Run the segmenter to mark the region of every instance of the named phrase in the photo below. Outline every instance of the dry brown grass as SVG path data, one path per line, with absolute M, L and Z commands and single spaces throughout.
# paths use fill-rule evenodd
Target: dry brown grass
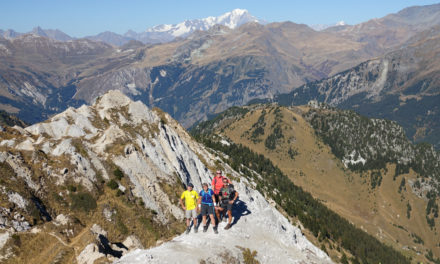
M 55 263 L 75 263 L 74 249 L 71 247 L 63 245 L 58 239 L 44 232 L 41 232 L 37 234 L 23 233 L 19 234 L 15 234 L 13 238 L 9 239 L 4 248 L 12 248 L 15 257 L 7 259 L 4 263 L 27 263 L 32 264 Z

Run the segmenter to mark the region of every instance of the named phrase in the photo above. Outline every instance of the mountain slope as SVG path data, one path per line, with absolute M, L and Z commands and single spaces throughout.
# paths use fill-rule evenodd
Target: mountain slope
M 264 178 L 257 178 L 257 188 L 263 190 L 276 201 L 278 205 L 293 217 L 297 217 L 311 232 L 311 237 L 317 239 L 322 248 L 326 248 L 332 258 L 340 260 L 342 252 L 349 255 L 352 262 L 360 261 L 364 263 L 387 263 L 406 262 L 403 258 L 391 250 L 387 245 L 396 241 L 386 236 L 376 236 L 377 226 L 369 221 L 377 219 L 369 219 L 359 224 L 359 220 L 369 212 L 374 204 L 362 206 L 357 204 L 352 207 L 350 201 L 357 202 L 361 195 L 355 192 L 342 196 L 347 190 L 345 173 L 341 173 L 341 169 L 336 161 L 322 143 L 318 149 L 316 140 L 308 123 L 302 118 L 300 109 L 287 110 L 274 106 L 253 106 L 232 108 L 213 119 L 199 124 L 192 131 L 193 135 L 208 146 L 226 153 L 233 168 L 238 168 L 246 174 L 252 175 L 252 171 L 259 172 Z M 402 233 L 399 239 L 404 238 L 408 241 L 412 242 L 407 233 Z M 417 256 L 416 252 L 404 252 L 405 255 Z M 425 221 L 424 217 L 417 216 L 417 222 Z M 430 231 L 425 222 L 425 231 Z M 246 170 L 243 165 L 248 166 L 251 171 Z M 369 190 L 367 185 L 363 192 Z M 344 247 L 344 252 L 338 249 Z M 361 210 L 361 217 L 357 216 Z
M 1 37 L 5 38 L 10 39 L 17 37 L 20 35 L 22 35 L 22 33 L 19 33 L 11 29 L 9 29 L 5 31 L 4 31 L 0 29 L 0 33 Z
M 69 41 L 75 39 L 58 29 L 42 29 L 42 28 L 38 26 L 34 28 L 33 27 L 32 31 L 25 33 L 20 33 L 10 29 L 5 31 L 1 30 L 0 31 L 0 36 L 5 38 L 8 39 L 14 39 L 22 35 L 27 34 L 32 34 L 36 36 L 44 37 L 59 41 Z
M 304 85 L 287 95 L 281 95 L 275 100 L 284 105 L 297 104 L 304 104 L 311 100 L 316 100 L 335 106 L 352 109 L 369 116 L 394 120 L 403 126 L 408 136 L 416 142 L 426 141 L 433 144 L 438 148 L 440 143 L 439 103 L 440 93 L 438 79 L 440 72 L 437 58 L 440 53 L 438 27 L 414 37 L 407 46 L 397 51 L 388 54 L 380 58 L 365 62 L 351 69 L 320 81 Z
M 210 114 L 222 111 L 233 105 L 242 105 L 255 98 L 271 98 L 276 94 L 291 90 L 292 85 L 298 86 L 310 80 L 321 79 L 329 74 L 351 66 L 370 56 L 362 51 L 362 44 L 348 41 L 345 46 L 340 44 L 343 40 L 326 33 L 316 32 L 306 26 L 289 23 L 275 23 L 264 26 L 250 23 L 233 30 L 218 26 L 204 32 L 199 32 L 184 40 L 144 48 L 137 51 L 140 56 L 138 61 L 120 69 L 109 70 L 101 74 L 89 73 L 77 85 L 75 99 L 88 101 L 109 89 L 120 89 L 151 106 L 156 106 L 170 113 L 186 127 L 206 118 Z M 352 55 L 352 48 L 360 49 L 358 54 Z M 326 44 L 322 43 L 323 38 L 327 40 Z M 331 57 L 334 62 L 329 62 Z
M 135 38 L 130 38 L 119 34 L 108 31 L 105 31 L 93 36 L 87 36 L 84 38 L 89 39 L 95 41 L 101 41 L 108 44 L 119 46 L 121 46 L 128 43 L 129 42 Z
M 71 37 L 65 33 L 57 29 L 53 30 L 54 29 L 43 29 L 40 27 L 36 27 L 30 32 L 29 33 L 37 35 L 42 37 L 46 37 L 54 40 L 61 41 L 67 41 L 75 39 Z
M 424 261 L 424 255 L 434 251 L 433 255 L 439 257 L 437 227 L 439 223 L 437 210 L 438 198 L 438 169 L 440 157 L 433 149 L 423 145 L 413 146 L 406 138 L 401 127 L 392 122 L 361 117 L 352 112 L 333 109 L 312 109 L 305 107 L 297 107 L 287 108 L 274 105 L 255 105 L 242 108 L 232 108 L 219 116 L 194 128 L 194 134 L 217 135 L 237 144 L 241 144 L 270 159 L 295 184 L 303 188 L 334 211 L 379 240 L 413 257 L 413 260 Z
M 409 7 L 402 10 L 397 13 L 387 15 L 386 17 L 372 19 L 366 22 L 351 26 L 341 26 L 328 28 L 326 31 L 335 33 L 339 35 L 347 37 L 353 40 L 370 43 L 372 49 L 386 49 L 392 47 L 397 48 L 418 33 L 440 24 L 440 4 L 432 4 L 434 5 L 417 6 Z
M 158 110 L 150 110 L 140 102 L 134 102 L 118 91 L 111 91 L 100 98 L 91 106 L 83 106 L 77 109 L 70 108 L 46 121 L 26 128 L 8 128 L 1 132 L 0 151 L 1 180 L 0 197 L 0 224 L 2 243 L 0 250 L 0 258 L 11 263 L 71 263 L 76 261 L 80 263 L 107 262 L 116 260 L 131 250 L 154 246 L 163 243 L 161 247 L 173 246 L 178 240 L 187 243 L 191 236 L 185 235 L 175 238 L 174 242 L 165 242 L 184 231 L 183 211 L 177 206 L 183 184 L 193 183 L 199 191 L 203 182 L 210 182 L 212 169 L 221 168 L 227 172 L 240 194 L 240 200 L 234 213 L 236 223 L 228 233 L 221 228 L 219 236 L 209 235 L 217 246 L 215 252 L 221 255 L 228 255 L 242 261 L 243 255 L 238 245 L 247 249 L 248 245 L 244 240 L 231 242 L 230 237 L 253 238 L 252 250 L 258 250 L 257 259 L 291 259 L 306 261 L 310 263 L 331 263 L 329 258 L 306 239 L 298 228 L 294 226 L 266 200 L 262 194 L 255 190 L 253 181 L 248 180 L 192 139 L 179 124 L 168 115 Z M 263 237 L 254 231 L 261 230 L 255 225 L 271 222 L 268 228 L 272 231 Z M 155 261 L 163 262 L 169 260 L 168 255 L 153 248 Z M 189 254 L 181 246 L 172 252 L 179 260 Z M 188 259 L 191 264 L 209 256 L 191 254 Z M 206 252 L 213 252 L 209 244 L 200 244 L 200 249 Z M 209 259 L 215 263 L 222 262 L 221 258 Z M 263 240 L 272 241 L 272 245 L 264 244 Z
M 82 103 L 72 98 L 75 93 L 75 84 L 80 73 L 90 70 L 95 67 L 102 71 L 103 68 L 108 67 L 112 60 L 116 60 L 123 64 L 122 60 L 127 60 L 131 54 L 118 52 L 109 45 L 84 39 L 62 42 L 57 41 L 31 34 L 27 34 L 12 40 L 0 39 L 0 109 L 14 113 L 29 123 L 33 123 L 43 120 L 52 114 L 64 110 L 69 106 L 78 106 Z

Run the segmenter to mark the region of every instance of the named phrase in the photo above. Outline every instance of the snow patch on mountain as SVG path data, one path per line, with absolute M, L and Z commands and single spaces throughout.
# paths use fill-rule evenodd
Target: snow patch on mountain
M 310 27 L 316 31 L 321 31 L 331 27 L 344 26 L 348 25 L 343 20 L 338 22 L 337 22 L 333 24 L 317 24 L 309 25 Z

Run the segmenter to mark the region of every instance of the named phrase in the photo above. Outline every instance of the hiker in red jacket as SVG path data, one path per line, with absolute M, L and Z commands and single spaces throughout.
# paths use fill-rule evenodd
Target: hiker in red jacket
M 224 176 L 222 176 L 222 171 L 217 169 L 216 174 L 212 180 L 211 186 L 213 191 L 214 191 L 215 202 L 214 206 L 217 218 L 217 223 L 222 220 L 217 216 L 219 216 L 220 204 L 219 194 L 221 189 L 223 188 L 223 180 L 227 181 L 227 182 L 231 183 L 231 181 Z
M 224 176 L 222 176 L 222 172 L 221 170 L 217 170 L 216 174 L 212 180 L 211 186 L 214 192 L 215 198 L 215 203 L 219 203 L 219 193 L 221 189 L 222 187 L 223 189 L 223 179 L 227 179 L 230 184 L 232 182 Z

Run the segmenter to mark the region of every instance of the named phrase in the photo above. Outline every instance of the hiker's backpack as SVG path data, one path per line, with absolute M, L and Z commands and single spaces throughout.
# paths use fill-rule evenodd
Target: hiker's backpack
M 233 184 L 229 184 L 228 188 L 229 196 L 229 200 L 235 199 L 234 198 L 236 192 L 234 188 Z

